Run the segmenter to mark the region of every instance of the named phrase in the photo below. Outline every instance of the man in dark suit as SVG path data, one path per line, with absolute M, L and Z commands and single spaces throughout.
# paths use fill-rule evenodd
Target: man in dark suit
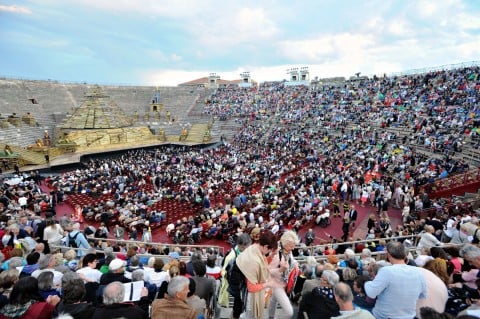
M 358 213 L 356 209 L 355 210 L 355 205 L 352 204 L 351 206 L 350 204 L 349 217 L 351 223 L 352 229 L 353 227 L 354 229 L 358 214 Z

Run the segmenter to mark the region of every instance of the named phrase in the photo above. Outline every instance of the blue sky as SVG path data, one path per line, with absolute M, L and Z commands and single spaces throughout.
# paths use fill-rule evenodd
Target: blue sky
M 249 71 L 253 79 L 261 82 L 288 78 L 286 70 L 293 67 L 309 67 L 310 77 L 350 76 L 357 72 L 367 75 L 380 74 L 480 60 L 480 0 L 303 0 L 298 1 L 268 0 L 241 0 L 20 0 L 0 0 L 0 76 L 107 84 L 154 85 L 174 85 L 215 73 L 225 80 L 238 79 L 241 72 Z

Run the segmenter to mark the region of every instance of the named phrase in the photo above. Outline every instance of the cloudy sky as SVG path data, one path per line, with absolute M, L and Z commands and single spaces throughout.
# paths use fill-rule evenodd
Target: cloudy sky
M 480 1 L 475 0 L 265 0 L 16 0 L 0 0 L 0 76 L 107 84 L 156 85 L 174 85 L 215 73 L 225 80 L 238 79 L 240 73 L 248 70 L 256 81 L 277 80 L 288 78 L 286 70 L 295 67 L 309 67 L 310 77 L 350 76 L 357 72 L 368 75 L 398 72 L 480 60 Z

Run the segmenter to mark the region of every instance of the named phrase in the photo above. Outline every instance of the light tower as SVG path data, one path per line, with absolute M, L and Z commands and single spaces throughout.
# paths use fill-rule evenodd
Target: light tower
M 240 74 L 241 80 L 241 82 L 237 85 L 240 87 L 251 87 L 251 78 L 250 73 L 249 71 L 245 71 Z
M 219 77 L 216 73 L 210 73 L 209 76 L 209 86 L 212 87 L 217 87 L 218 85 L 217 81 L 220 79 L 220 75 Z

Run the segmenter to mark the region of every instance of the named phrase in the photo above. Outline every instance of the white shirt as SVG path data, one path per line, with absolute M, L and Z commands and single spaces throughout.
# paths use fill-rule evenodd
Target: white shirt
M 155 272 L 149 272 L 148 277 L 148 281 L 150 284 L 154 284 L 158 287 L 165 281 L 169 281 L 170 279 L 168 272 L 164 271 L 158 272 L 153 271 Z
M 99 270 L 92 268 L 87 266 L 87 267 L 82 268 L 77 270 L 76 272 L 79 274 L 81 274 L 88 279 L 99 283 L 100 282 L 100 278 L 102 274 Z M 86 284 L 88 282 L 84 280 Z
M 27 198 L 23 196 L 18 198 L 18 202 L 20 206 L 27 206 Z
M 44 229 L 44 233 L 43 240 L 47 241 L 50 244 L 59 242 L 64 236 L 64 232 L 61 226 L 57 224 L 54 229 L 52 226 L 49 226 Z

